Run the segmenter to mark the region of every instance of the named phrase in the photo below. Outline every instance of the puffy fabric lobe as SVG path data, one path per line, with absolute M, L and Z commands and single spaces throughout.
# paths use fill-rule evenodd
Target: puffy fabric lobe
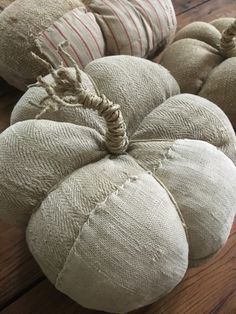
M 206 99 L 195 95 L 185 94 L 181 94 L 168 98 L 165 102 L 155 109 L 148 115 L 144 119 L 140 125 L 137 132 L 132 136 L 132 140 L 138 142 L 139 140 L 152 139 L 158 138 L 163 140 L 168 139 L 196 139 L 208 142 L 215 146 L 223 152 L 236 164 L 236 139 L 234 130 L 229 120 L 222 110 L 214 104 Z
M 210 23 L 200 22 L 195 22 L 188 25 L 178 32 L 175 38 L 174 43 L 167 48 L 162 57 L 161 64 L 168 69 L 178 82 L 182 93 L 188 93 L 197 94 L 214 102 L 226 113 L 235 127 L 236 125 L 236 105 L 235 101 L 236 97 L 235 90 L 235 78 L 236 56 L 236 46 L 235 42 L 236 30 L 236 23 L 234 18 L 221 18 Z
M 51 120 L 61 122 L 67 122 L 82 126 L 87 126 L 96 129 L 100 134 L 104 135 L 105 122 L 102 118 L 98 117 L 97 113 L 81 108 L 63 108 L 62 110 L 49 112 L 45 113 L 43 119 L 47 120 Z M 16 105 L 13 109 L 11 116 L 11 125 L 21 121 L 33 119 L 40 113 L 42 109 L 45 104 L 44 98 L 48 95 L 42 87 L 34 86 L 29 89 L 20 99 Z M 82 71 L 82 79 L 84 88 L 91 91 L 91 92 L 96 93 L 96 88 L 91 79 Z M 53 80 L 51 75 L 47 75 L 45 78 L 45 82 L 52 82 Z M 72 67 L 69 70 L 71 74 L 75 77 L 75 71 Z
M 37 209 L 41 202 L 54 186 L 56 186 L 65 176 L 79 167 L 95 161 L 105 155 L 105 150 L 101 150 L 103 138 L 93 129 L 86 127 L 60 123 L 51 121 L 36 121 L 30 120 L 18 123 L 4 132 L 0 138 L 0 161 L 1 165 L 0 174 L 0 191 L 1 215 L 5 220 L 11 222 L 13 218 L 17 224 L 26 224 L 33 211 Z M 82 134 L 81 141 L 77 140 Z M 90 136 L 95 141 L 90 141 Z
M 166 43 L 169 39 L 170 33 L 175 33 L 176 23 L 175 15 L 171 1 L 163 1 L 151 0 L 145 1 L 135 0 L 125 1 L 119 0 L 111 1 L 93 0 L 88 2 L 87 0 L 89 9 L 93 11 L 102 30 L 105 38 L 108 54 L 127 54 L 142 57 L 146 57 L 157 53 Z
M 211 71 L 222 62 L 223 58 L 216 49 L 209 45 L 196 39 L 186 38 L 175 42 L 167 49 L 162 58 L 161 63 L 164 67 L 168 69 L 179 84 L 182 93 L 187 93 L 198 94 L 201 90 Z
M 177 83 L 165 68 L 148 60 L 138 58 L 129 56 L 112 56 L 92 61 L 84 70 L 88 77 L 84 76 L 84 86 L 90 89 L 91 91 L 96 90 L 105 95 L 115 103 L 119 104 L 121 108 L 129 135 L 134 132 L 143 118 L 151 111 L 171 96 L 179 93 L 179 88 Z M 43 89 L 39 87 L 34 87 L 29 89 L 16 105 L 13 111 L 11 119 L 11 123 L 28 119 L 32 119 L 42 110 L 37 104 L 45 97 L 45 93 Z M 82 109 L 66 108 L 61 111 L 46 114 L 42 117 L 46 119 L 51 119 L 61 121 L 66 121 L 77 124 L 87 125 L 93 127 L 102 134 L 105 134 L 101 126 L 104 126 L 104 120 L 98 118 L 96 113 Z M 31 102 L 36 103 L 36 106 L 32 106 Z
M 236 181 L 235 165 L 224 154 L 208 143 L 200 141 L 182 140 L 178 140 L 162 147 L 164 143 L 152 142 L 134 144 L 134 147 L 130 149 L 130 154 L 162 181 L 164 185 L 170 192 L 177 203 L 187 226 L 187 231 L 189 242 L 189 258 L 195 265 L 217 252 L 225 243 L 229 235 L 235 214 L 235 194 L 234 189 Z M 228 179 L 225 182 L 225 175 Z
M 219 31 L 212 25 L 208 23 L 202 22 L 195 22 L 190 24 L 182 29 L 177 33 L 175 38 L 174 41 L 178 41 L 182 39 L 186 39 L 189 38 L 198 40 L 207 44 L 215 48 L 216 49 L 218 49 L 221 37 L 221 35 Z
M 49 278 L 53 281 L 57 288 L 84 306 L 114 313 L 124 313 L 153 302 L 158 298 L 173 288 L 183 277 L 186 270 L 188 257 L 188 248 L 185 233 L 177 212 L 166 191 L 129 156 L 122 156 L 115 159 L 105 158 L 96 163 L 83 167 L 64 180 L 43 202 L 40 208 L 32 217 L 27 230 L 27 241 L 32 252 Z M 63 259 L 56 269 L 54 261 L 58 261 L 57 255 L 62 256 L 59 252 L 58 241 L 69 245 L 63 251 Z M 67 232 L 63 230 L 67 225 L 71 226 L 70 220 L 75 220 L 74 228 Z M 41 233 L 46 234 L 46 247 L 41 240 Z M 67 239 L 61 239 L 61 233 L 67 235 Z M 75 238 L 73 244 L 69 238 L 72 234 Z M 74 193 L 73 203 L 69 200 Z M 104 178 L 104 169 L 108 174 Z M 52 233 L 51 225 L 55 226 Z
M 44 1 L 39 4 L 37 0 L 16 0 L 0 14 L 0 75 L 11 84 L 24 91 L 27 85 L 35 82 L 37 76 L 45 73 L 43 67 L 32 57 L 31 52 L 46 56 L 54 66 L 58 66 L 62 61 L 65 66 L 72 66 L 71 60 L 67 58 L 57 51 L 58 46 L 67 40 L 69 44 L 67 50 L 82 69 L 92 60 L 111 54 L 125 54 L 150 58 L 158 54 L 173 37 L 176 29 L 176 19 L 174 10 L 171 0 L 166 1 L 150 0 L 146 1 L 142 0 L 95 0 L 91 1 L 81 0 L 60 0 L 56 2 L 52 0 Z
M 228 116 L 235 126 L 236 116 L 236 112 L 235 108 L 236 102 L 235 88 L 236 84 L 236 56 L 229 59 L 227 59 L 214 69 L 213 69 L 201 90 L 199 93 L 199 95 L 205 98 L 209 99 L 220 106 Z
M 226 17 L 222 17 L 224 18 L 221 18 L 214 20 L 211 22 L 209 23 L 212 25 L 221 33 L 227 28 L 234 22 L 235 18 Z

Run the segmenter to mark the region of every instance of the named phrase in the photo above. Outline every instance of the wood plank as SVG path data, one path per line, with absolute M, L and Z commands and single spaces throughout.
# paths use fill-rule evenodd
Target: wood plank
M 188 24 L 197 21 L 202 21 L 209 22 L 215 19 L 222 17 L 232 17 L 236 16 L 236 1 L 234 0 L 211 0 L 209 1 L 208 1 L 204 4 L 196 7 L 191 10 L 186 12 L 182 14 L 177 17 L 178 23 L 178 29 L 179 29 Z
M 4 81 L 0 78 L 0 133 L 9 126 L 10 116 L 12 110 L 14 106 L 20 97 L 21 97 L 22 93 L 9 85 Z
M 4 222 L 0 222 L 0 292 L 0 310 L 4 307 L 17 297 L 24 291 L 28 289 L 33 283 L 39 280 L 43 277 L 41 271 L 28 250 L 25 241 L 25 231 L 3 223 Z
M 159 313 L 172 314 L 218 313 L 219 314 L 236 313 L 236 269 L 235 265 L 236 259 L 236 220 L 235 222 L 228 241 L 225 247 L 208 263 L 200 267 L 190 269 L 182 283 L 167 296 L 160 301 L 150 306 L 132 312 L 132 314 L 155 314 Z M 66 313 L 91 314 L 95 314 L 100 312 L 84 309 L 59 292 L 46 280 L 44 281 L 3 310 L 0 314 L 15 314 L 20 308 L 23 314 L 38 314 L 42 313 L 47 314 L 54 313 L 61 314 Z
M 203 4 L 209 1 L 210 0 L 189 0 L 185 1 L 181 0 L 173 0 L 173 4 L 175 9 L 176 15 L 178 15 L 184 12 L 191 10 L 191 9 Z
M 74 313 L 79 314 L 88 314 L 103 313 L 86 309 L 80 306 L 64 295 L 58 291 L 50 284 L 48 280 L 45 280 L 39 284 L 17 301 L 6 308 L 0 312 L 2 314 L 14 314 L 18 313 L 31 314 L 45 314 L 49 313 L 64 314 Z

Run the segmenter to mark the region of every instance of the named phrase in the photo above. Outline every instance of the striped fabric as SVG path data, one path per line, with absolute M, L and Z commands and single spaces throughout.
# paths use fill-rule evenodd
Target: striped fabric
M 67 66 L 71 65 L 70 61 L 59 55 L 57 48 L 60 43 L 67 40 L 69 43 L 68 51 L 77 62 L 80 68 L 84 68 L 89 62 L 105 55 L 122 54 L 126 54 L 141 57 L 147 57 L 152 55 L 161 48 L 163 48 L 174 34 L 176 26 L 176 21 L 174 9 L 170 0 L 94 0 L 86 7 L 81 7 L 73 10 L 67 13 L 52 25 L 37 38 L 37 44 L 43 54 L 47 56 L 54 65 L 58 65 L 62 61 Z
M 101 30 L 95 19 L 94 15 L 85 9 L 77 8 L 67 13 L 51 25 L 47 30 L 43 32 L 37 40 L 37 44 L 40 48 L 41 52 L 46 55 L 53 64 L 57 65 L 62 62 L 67 66 L 72 64 L 61 55 L 60 55 L 57 49 L 58 45 L 66 40 L 68 41 L 70 45 L 67 49 L 70 54 L 81 68 L 83 68 L 91 61 L 105 55 L 105 44 Z

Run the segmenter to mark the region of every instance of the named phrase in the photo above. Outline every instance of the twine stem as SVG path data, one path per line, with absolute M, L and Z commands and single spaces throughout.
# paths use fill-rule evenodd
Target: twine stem
M 52 76 L 54 81 L 49 83 L 39 75 L 37 85 L 41 87 L 47 92 L 47 96 L 41 101 L 40 105 L 42 105 L 42 110 L 36 117 L 36 119 L 40 119 L 46 112 L 59 110 L 63 107 L 81 107 L 85 109 L 91 109 L 98 112 L 99 116 L 103 117 L 107 125 L 107 130 L 105 138 L 105 143 L 108 151 L 112 154 L 123 154 L 127 149 L 129 142 L 126 130 L 126 125 L 119 105 L 112 102 L 104 95 L 96 95 L 83 88 L 82 83 L 81 72 L 73 58 L 63 49 L 64 43 L 58 47 L 59 51 L 69 58 L 74 66 L 76 73 L 76 79 L 69 70 L 61 65 L 57 71 L 51 66 L 52 65 L 40 57 L 32 53 L 33 57 L 45 67 Z
M 235 50 L 236 46 L 236 38 L 235 40 L 236 34 L 236 18 L 233 23 L 227 28 L 223 31 L 220 44 L 220 49 L 222 54 L 226 57 L 230 57 L 232 56 L 232 52 Z

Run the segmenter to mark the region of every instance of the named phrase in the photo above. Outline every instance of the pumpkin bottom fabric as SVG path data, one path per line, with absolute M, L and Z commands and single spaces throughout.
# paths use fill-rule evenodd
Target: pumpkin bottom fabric
M 154 302 L 175 287 L 185 274 L 188 263 L 188 246 L 184 229 L 175 208 L 166 191 L 151 175 L 141 168 L 131 156 L 126 155 L 115 158 L 108 156 L 101 160 L 77 170 L 63 181 L 41 204 L 37 212 L 32 215 L 27 230 L 27 242 L 32 253 L 45 273 L 58 289 L 85 307 L 116 313 L 124 313 Z M 77 223 L 73 227 L 73 216 Z M 73 242 L 69 242 L 69 235 L 73 238 Z M 44 241 L 41 236 L 43 232 Z M 61 245 L 64 245 L 63 251 Z

